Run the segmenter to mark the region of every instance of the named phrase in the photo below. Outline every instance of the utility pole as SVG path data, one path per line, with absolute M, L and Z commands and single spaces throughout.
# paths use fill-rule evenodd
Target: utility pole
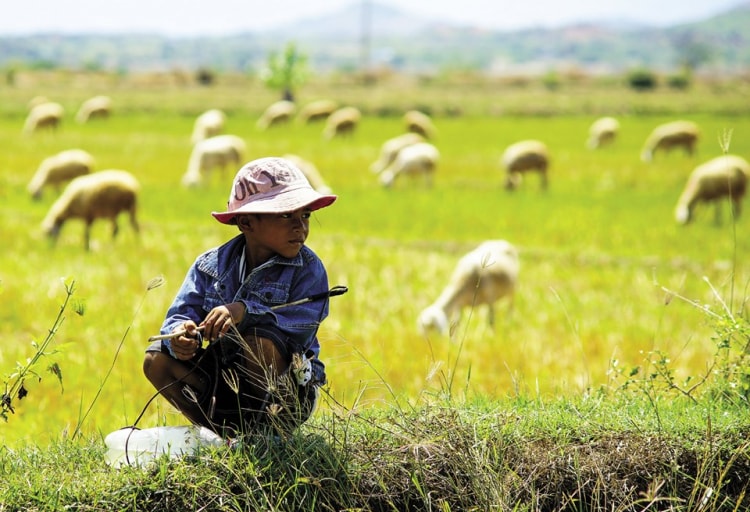
M 371 0 L 362 0 L 361 37 L 361 41 L 360 70 L 363 81 L 366 84 L 370 82 L 369 74 L 370 68 L 370 49 L 371 41 L 372 9 Z

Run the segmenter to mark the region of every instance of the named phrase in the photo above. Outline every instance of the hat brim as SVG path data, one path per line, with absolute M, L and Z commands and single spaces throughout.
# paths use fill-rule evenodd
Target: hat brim
M 303 188 L 292 191 L 285 192 L 275 196 L 259 199 L 246 204 L 235 210 L 223 212 L 212 212 L 212 216 L 222 223 L 227 224 L 231 224 L 235 216 L 239 214 L 276 214 L 287 213 L 305 208 L 314 211 L 329 206 L 337 199 L 337 195 L 323 195 L 310 188 Z

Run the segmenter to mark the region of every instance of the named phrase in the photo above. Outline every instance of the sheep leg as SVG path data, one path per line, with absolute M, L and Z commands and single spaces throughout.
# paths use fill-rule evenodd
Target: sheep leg
M 513 173 L 508 173 L 506 177 L 506 179 L 505 186 L 506 190 L 514 190 L 516 187 L 517 181 L 518 181 L 515 174 Z
M 494 331 L 495 327 L 495 315 L 494 308 L 492 304 L 488 304 L 487 315 L 488 313 L 488 324 L 493 331 Z
M 721 201 L 716 201 L 715 204 L 715 215 L 714 222 L 716 226 L 720 226 L 722 224 L 721 205 Z
M 91 228 L 93 221 L 91 220 L 87 220 L 85 224 L 84 233 L 84 247 L 86 251 L 90 251 L 90 236 Z
M 130 210 L 129 214 L 130 224 L 137 235 L 140 231 L 140 228 L 137 220 L 135 210 L 133 209 L 134 210 Z
M 112 237 L 114 240 L 119 232 L 119 227 L 116 216 L 115 218 L 114 216 L 112 219 Z
M 452 338 L 460 321 L 461 317 L 461 311 L 459 310 L 454 312 L 447 317 L 448 321 L 448 335 Z
M 50 240 L 53 247 L 55 246 L 59 237 L 62 226 L 62 223 L 55 223 L 49 233 Z
M 739 217 L 741 213 L 741 199 L 736 197 L 732 199 L 732 210 L 733 220 L 736 221 Z

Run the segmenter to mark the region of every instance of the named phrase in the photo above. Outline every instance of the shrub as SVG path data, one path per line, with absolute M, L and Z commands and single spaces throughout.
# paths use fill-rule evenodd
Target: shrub
M 690 85 L 691 80 L 689 76 L 683 72 L 679 74 L 673 75 L 667 78 L 667 85 L 671 88 L 677 90 L 683 90 L 687 89 Z
M 215 76 L 214 72 L 210 70 L 205 68 L 201 68 L 196 71 L 196 82 L 201 85 L 208 86 L 212 85 L 215 81 Z
M 627 82 L 630 87 L 635 90 L 652 90 L 656 88 L 657 84 L 657 79 L 655 73 L 646 69 L 637 69 L 630 72 L 627 77 Z

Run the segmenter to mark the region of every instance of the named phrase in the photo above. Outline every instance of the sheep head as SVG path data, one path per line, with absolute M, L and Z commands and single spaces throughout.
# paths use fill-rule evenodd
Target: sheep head
M 450 334 L 450 325 L 449 320 L 444 310 L 434 305 L 431 305 L 424 309 L 420 314 L 418 318 L 418 326 L 420 333 L 424 336 L 431 330 L 436 330 L 444 335 Z

